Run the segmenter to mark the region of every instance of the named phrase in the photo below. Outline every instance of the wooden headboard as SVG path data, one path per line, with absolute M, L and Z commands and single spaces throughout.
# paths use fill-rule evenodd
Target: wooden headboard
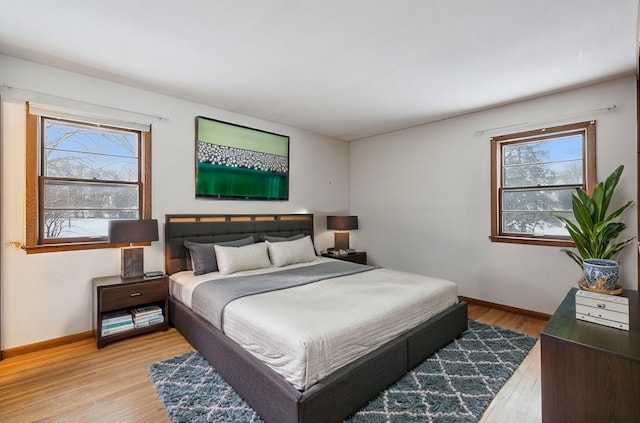
M 227 241 L 243 238 L 249 235 L 256 235 L 256 240 L 265 235 L 286 237 L 301 233 L 311 236 L 312 240 L 314 235 L 313 226 L 313 214 L 267 214 L 251 215 L 247 214 L 219 215 L 195 215 L 165 215 L 165 263 L 166 273 L 170 275 L 179 271 L 187 270 L 187 250 L 184 244 L 185 240 L 202 243 L 207 243 Z

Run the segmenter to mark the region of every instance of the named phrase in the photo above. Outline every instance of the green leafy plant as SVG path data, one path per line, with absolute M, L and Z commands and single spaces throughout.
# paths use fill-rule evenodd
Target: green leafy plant
M 561 249 L 567 254 L 582 268 L 583 259 L 592 258 L 610 259 L 632 241 L 634 237 L 621 242 L 614 242 L 626 227 L 625 223 L 615 221 L 626 210 L 633 205 L 633 201 L 629 201 L 621 207 L 607 215 L 610 204 L 624 167 L 620 165 L 612 174 L 603 181 L 597 184 L 591 196 L 581 189 L 577 189 L 572 199 L 572 205 L 575 222 L 563 216 L 554 216 L 565 224 L 578 252 L 567 249 Z

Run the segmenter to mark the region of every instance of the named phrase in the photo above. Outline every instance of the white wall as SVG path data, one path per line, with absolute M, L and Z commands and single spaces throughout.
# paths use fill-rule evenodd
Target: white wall
M 597 164 L 598 180 L 603 179 L 620 164 L 626 165 L 616 199 L 619 207 L 625 200 L 637 200 L 635 76 L 620 79 L 379 136 L 352 142 L 350 158 L 351 212 L 359 216 L 360 230 L 352 232 L 352 245 L 367 250 L 373 264 L 449 279 L 458 282 L 460 295 L 545 313 L 552 313 L 568 291 L 581 277 L 581 269 L 558 248 L 490 242 L 490 137 L 547 126 L 593 119 L 597 122 Z M 621 282 L 625 288 L 637 289 L 637 250 L 628 246 L 621 256 Z M 625 217 L 628 237 L 637 234 L 635 206 Z M 611 112 L 583 113 L 612 105 L 618 106 Z M 527 123 L 520 126 L 476 134 L 480 130 Z
M 106 116 L 144 120 L 153 125 L 153 216 L 162 222 L 166 213 L 195 213 L 314 212 L 317 248 L 323 249 L 333 244 L 333 235 L 325 229 L 324 215 L 349 211 L 359 216 L 360 230 L 351 232 L 353 247 L 367 250 L 373 264 L 450 279 L 459 283 L 459 294 L 550 314 L 580 276 L 579 268 L 557 248 L 495 243 L 488 241 L 490 204 L 489 136 L 593 118 L 597 120 L 597 155 L 599 176 L 604 177 L 619 164 L 625 165 L 618 201 L 636 199 L 636 125 L 635 82 L 634 76 L 359 141 L 347 143 L 308 132 L 0 55 L 1 82 L 17 88 L 2 91 L 2 283 L 1 349 L 7 349 L 87 331 L 91 325 L 91 278 L 119 273 L 119 249 L 30 254 L 10 244 L 24 241 L 25 192 L 24 169 L 25 142 L 24 99 L 94 110 Z M 203 115 L 291 136 L 290 202 L 211 201 L 194 199 L 194 116 Z M 631 246 L 622 255 L 622 282 L 626 288 L 637 289 L 637 255 Z M 145 248 L 145 270 L 164 268 L 162 241 Z M 161 120 L 81 103 L 65 102 L 65 98 L 169 118 Z M 629 236 L 636 234 L 636 208 L 626 215 Z M 475 131 L 522 123 L 532 123 L 514 128 L 477 135 Z M 616 103 L 614 112 L 580 114 Z
M 326 230 L 325 215 L 349 210 L 349 145 L 345 142 L 296 129 L 84 76 L 0 55 L 0 82 L 16 88 L 2 91 L 2 303 L 0 321 L 2 325 L 2 350 L 91 330 L 91 278 L 119 273 L 119 249 L 33 254 L 27 255 L 23 250 L 11 245 L 13 241 L 23 244 L 25 235 L 25 115 L 24 100 L 88 110 L 102 115 L 151 123 L 153 127 L 153 194 L 153 216 L 163 223 L 165 214 L 184 213 L 273 213 L 309 212 L 315 214 L 316 242 L 317 249 L 324 249 L 333 244 L 332 234 Z M 198 114 L 290 136 L 290 200 L 286 202 L 262 202 L 199 200 L 194 199 L 195 128 L 194 119 Z M 145 270 L 164 269 L 163 242 L 156 242 L 145 249 Z M 169 119 L 154 119 L 140 114 L 149 114 Z M 120 112 L 111 108 L 135 111 L 139 114 Z M 71 102 L 64 99 L 75 99 L 85 103 Z M 90 103 L 109 107 L 93 107 Z

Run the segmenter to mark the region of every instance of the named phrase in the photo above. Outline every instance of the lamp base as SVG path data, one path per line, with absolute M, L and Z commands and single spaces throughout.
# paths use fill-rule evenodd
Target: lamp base
M 144 274 L 144 262 L 143 264 L 144 251 L 143 247 L 128 247 L 121 249 L 121 277 L 125 279 L 139 277 Z
M 346 232 L 334 232 L 334 241 L 335 249 L 340 250 L 345 250 L 349 249 L 349 240 L 350 236 L 349 232 L 344 231 Z

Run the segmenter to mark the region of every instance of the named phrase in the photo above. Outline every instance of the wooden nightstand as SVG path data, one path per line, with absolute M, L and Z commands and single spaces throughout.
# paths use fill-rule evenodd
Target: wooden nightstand
M 363 251 L 359 251 L 352 254 L 340 256 L 335 256 L 330 254 L 324 253 L 321 256 L 326 257 L 356 263 L 366 265 L 367 263 L 367 253 Z
M 169 280 L 167 276 L 148 278 L 144 277 L 124 279 L 118 275 L 96 278 L 92 279 L 93 287 L 93 329 L 98 349 L 103 348 L 106 344 L 133 336 L 161 329 L 165 331 L 169 329 L 168 314 Z M 115 312 L 126 311 L 132 308 L 155 305 L 161 309 L 164 319 L 160 322 L 142 327 L 134 328 L 102 336 L 102 321 L 105 314 Z

